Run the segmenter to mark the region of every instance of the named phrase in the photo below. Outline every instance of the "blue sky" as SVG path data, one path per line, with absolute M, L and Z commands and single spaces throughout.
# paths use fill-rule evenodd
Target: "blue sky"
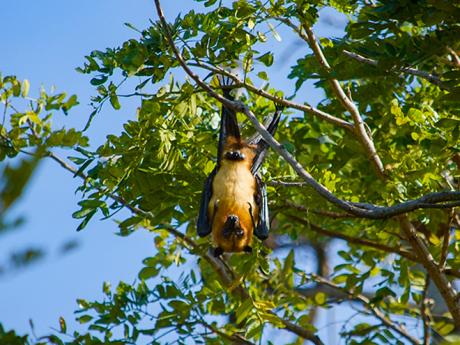
M 33 319 L 37 334 L 49 332 L 51 327 L 57 327 L 59 315 L 72 321 L 77 297 L 92 299 L 101 297 L 102 282 L 107 281 L 116 283 L 121 280 L 133 282 L 142 264 L 142 259 L 152 254 L 154 249 L 150 236 L 144 232 L 139 232 L 127 238 L 121 238 L 113 234 L 118 229 L 113 221 L 93 222 L 81 233 L 74 232 L 79 223 L 70 216 L 76 210 L 79 197 L 74 192 L 80 182 L 50 160 L 44 160 L 39 168 L 20 201 L 15 207 L 14 213 L 26 215 L 27 223 L 16 231 L 2 235 L 0 239 L 0 262 L 4 262 L 11 252 L 30 245 L 45 248 L 47 255 L 44 260 L 27 269 L 0 277 L 0 320 L 6 328 L 13 328 L 21 332 L 29 332 L 29 318 Z M 0 29 L 3 34 L 3 47 L 0 56 L 0 70 L 3 75 L 14 74 L 31 82 L 31 92 L 38 91 L 41 85 L 49 90 L 53 85 L 58 92 L 62 91 L 79 96 L 80 106 L 67 117 L 57 113 L 54 122 L 57 128 L 64 126 L 81 128 L 91 110 L 87 105 L 93 90 L 89 83 L 89 78 L 76 72 L 74 68 L 83 64 L 84 56 L 93 50 L 120 45 L 125 40 L 136 36 L 135 32 L 122 24 L 128 22 L 140 27 L 146 27 L 154 12 L 152 1 L 137 1 L 135 6 L 127 6 L 125 1 L 104 0 L 94 1 L 29 1 L 13 0 L 2 3 L 2 19 Z M 135 102 L 124 101 L 122 110 L 118 112 L 107 110 L 95 119 L 93 128 L 87 133 L 93 140 L 93 148 L 101 143 L 106 134 L 112 132 L 119 133 L 124 120 L 133 114 Z M 60 247 L 69 240 L 77 240 L 79 247 L 65 256 L 59 254 Z
M 28 319 L 33 319 L 37 335 L 51 332 L 51 327 L 58 328 L 58 319 L 61 315 L 72 325 L 77 297 L 92 300 L 102 297 L 102 282 L 108 281 L 115 285 L 120 281 L 133 282 L 142 266 L 142 259 L 153 254 L 154 248 L 151 237 L 145 231 L 140 231 L 125 239 L 113 234 L 118 230 L 114 221 L 92 221 L 83 232 L 76 233 L 77 220 L 72 219 L 71 214 L 78 209 L 79 195 L 74 193 L 80 182 L 53 162 L 44 160 L 23 196 L 14 209 L 15 214 L 25 214 L 27 222 L 19 230 L 0 236 L 0 262 L 4 262 L 9 253 L 29 245 L 42 247 L 48 252 L 44 260 L 26 269 L 0 277 L 0 321 L 7 329 L 14 328 L 20 333 L 30 332 Z M 56 128 L 64 126 L 82 128 L 91 110 L 88 106 L 90 96 L 94 93 L 87 76 L 76 73 L 75 67 L 83 65 L 85 55 L 94 50 L 117 46 L 127 39 L 137 37 L 137 33 L 123 25 L 126 21 L 141 29 L 149 25 L 148 19 L 156 17 L 152 0 L 141 0 L 130 2 L 119 0 L 90 0 L 68 1 L 46 0 L 37 1 L 15 0 L 3 0 L 2 5 L 2 18 L 0 25 L 2 36 L 2 51 L 0 55 L 0 71 L 3 75 L 14 74 L 30 81 L 32 93 L 42 86 L 49 90 L 53 85 L 56 90 L 78 95 L 81 104 L 67 117 L 57 115 L 54 121 Z M 97 147 L 108 133 L 120 133 L 122 122 L 133 116 L 138 101 L 123 99 L 121 110 L 116 112 L 109 107 L 94 119 L 92 128 L 87 133 L 91 138 L 93 148 Z M 163 1 L 167 17 L 172 20 L 179 11 L 185 12 L 191 1 L 169 1 Z M 64 242 L 75 239 L 79 245 L 76 250 L 66 255 L 60 255 L 59 250 Z M 325 34 L 335 30 L 332 25 L 320 25 L 317 32 Z M 308 101 L 316 103 L 320 94 L 315 91 L 305 95 Z M 286 74 L 288 64 L 278 72 L 280 82 Z M 292 54 L 286 54 L 287 59 L 292 59 Z

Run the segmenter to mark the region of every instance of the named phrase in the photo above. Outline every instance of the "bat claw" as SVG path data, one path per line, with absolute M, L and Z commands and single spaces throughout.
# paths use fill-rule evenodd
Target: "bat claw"
M 215 248 L 213 254 L 215 258 L 216 256 L 216 258 L 221 256 L 223 253 L 223 249 L 220 247 L 216 247 L 218 248 Z
M 248 253 L 252 253 L 253 250 L 251 246 L 245 246 L 243 249 L 244 252 Z

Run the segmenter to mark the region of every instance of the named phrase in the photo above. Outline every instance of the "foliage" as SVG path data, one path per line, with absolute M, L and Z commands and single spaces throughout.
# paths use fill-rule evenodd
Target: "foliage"
M 276 138 L 312 176 L 338 198 L 354 202 L 391 206 L 435 191 L 458 190 L 460 162 L 460 61 L 458 57 L 460 5 L 450 1 L 256 1 L 223 2 L 198 0 L 197 9 L 179 16 L 166 28 L 158 21 L 119 47 L 90 53 L 79 71 L 89 75 L 96 94 L 87 127 L 107 100 L 115 111 L 121 108 L 120 95 L 126 95 L 125 79 L 139 81 L 128 96 L 140 98 L 137 118 L 126 122 L 122 133 L 109 135 L 104 145 L 91 150 L 83 133 L 74 129 L 52 129 L 51 112 L 67 112 L 78 103 L 75 96 L 49 95 L 42 89 L 38 99 L 27 98 L 28 84 L 10 76 L 0 78 L 1 99 L 10 122 L 1 126 L 1 159 L 12 162 L 4 170 L 5 181 L 0 185 L 2 207 L 6 209 L 18 196 L 40 158 L 49 156 L 56 146 L 70 149 L 69 159 L 78 167 L 70 171 L 82 178 L 80 207 L 72 216 L 82 220 L 79 231 L 98 213 L 108 218 L 127 206 L 133 214 L 119 222 L 120 234 L 126 236 L 142 227 L 151 231 L 158 253 L 146 259 L 135 286 L 121 282 L 115 290 L 104 284 L 104 302 L 80 301 L 77 321 L 88 326 L 88 331 L 69 333 L 63 319 L 60 332 L 70 334 L 74 340 L 65 343 L 57 334 L 45 339 L 53 343 L 86 344 L 162 343 L 167 338 L 182 343 L 268 343 L 277 327 L 291 333 L 285 342 L 299 343 L 304 338 L 321 345 L 314 323 L 317 309 L 335 308 L 344 298 L 359 303 L 360 320 L 344 322 L 341 332 L 345 343 L 385 344 L 416 343 L 434 333 L 442 338 L 460 327 L 452 311 L 460 308 L 441 295 L 427 291 L 429 283 L 442 291 L 438 275 L 452 281 L 460 269 L 458 233 L 459 219 L 455 208 L 425 206 L 407 215 L 418 239 L 409 236 L 400 217 L 372 220 L 349 215 L 309 187 L 284 185 L 298 179 L 293 167 L 277 155 L 271 153 L 263 169 L 274 220 L 270 250 L 258 242 L 252 255 L 232 255 L 225 264 L 208 255 L 209 239 L 198 239 L 194 232 L 203 182 L 214 166 L 220 103 L 191 79 L 180 77 L 181 64 L 167 38 L 169 32 L 186 63 L 201 77 L 240 60 L 245 93 L 241 99 L 261 120 L 275 110 L 273 98 L 282 99 L 290 88 L 270 85 L 270 79 L 290 41 L 301 43 L 301 51 L 284 84 L 293 83 L 294 94 L 288 98 L 300 105 L 287 112 Z M 365 122 L 366 134 L 350 131 L 307 110 L 300 112 L 309 80 L 326 95 L 316 109 L 357 127 L 352 110 L 343 104 L 333 84 L 336 80 Z M 344 37 L 324 37 L 319 40 L 331 68 L 325 67 L 306 35 L 328 6 L 348 16 Z M 311 246 L 318 256 L 317 268 L 306 268 L 296 257 L 302 243 Z M 373 142 L 384 164 L 385 177 L 381 179 L 362 140 L 363 136 Z M 336 237 L 346 241 L 336 259 L 330 251 L 338 247 L 328 243 Z M 250 123 L 241 115 L 245 133 L 253 133 Z M 30 101 L 26 111 L 17 110 L 16 101 L 23 107 L 22 98 Z M 368 62 L 350 57 L 344 50 L 366 57 Z M 426 72 L 423 78 L 410 72 L 409 68 Z M 286 244 L 295 248 L 287 254 L 280 247 Z M 437 308 L 444 298 L 448 309 Z M 215 76 L 209 83 L 218 90 Z M 432 312 L 431 298 L 439 305 Z M 197 257 L 199 266 L 191 267 Z

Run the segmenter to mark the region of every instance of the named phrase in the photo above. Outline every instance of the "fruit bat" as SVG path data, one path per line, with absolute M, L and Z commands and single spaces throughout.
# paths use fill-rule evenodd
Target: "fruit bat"
M 270 224 L 266 188 L 260 177 L 259 170 L 268 149 L 268 145 L 259 134 L 247 140 L 242 140 L 235 110 L 222 104 L 218 149 L 217 164 L 206 180 L 201 200 L 199 215 L 197 223 L 197 233 L 201 238 L 211 233 L 215 244 L 214 255 L 218 256 L 225 252 L 251 252 L 253 235 L 264 241 L 268 236 Z M 277 106 L 276 111 L 266 126 L 268 132 L 273 135 L 277 129 L 283 108 Z M 232 84 L 221 82 L 224 97 L 229 100 L 235 100 L 231 94 Z

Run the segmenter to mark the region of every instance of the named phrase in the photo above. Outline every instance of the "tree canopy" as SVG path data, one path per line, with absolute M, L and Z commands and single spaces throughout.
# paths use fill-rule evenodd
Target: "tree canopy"
M 459 243 L 460 169 L 460 4 L 452 1 L 260 0 L 230 1 L 196 0 L 200 8 L 166 19 L 159 0 L 153 2 L 151 27 L 136 30 L 139 36 L 115 47 L 91 52 L 78 70 L 91 76 L 93 110 L 84 129 L 54 129 L 51 118 L 59 113 L 70 114 L 78 103 L 76 95 L 39 93 L 37 98 L 29 98 L 29 83 L 12 76 L 0 76 L 0 93 L 5 119 L 0 127 L 0 159 L 5 162 L 0 190 L 2 211 L 6 211 L 21 193 L 39 159 L 52 159 L 81 180 L 81 199 L 73 217 L 81 220 L 78 232 L 96 215 L 117 219 L 121 236 L 128 236 L 142 227 L 150 231 L 158 251 L 146 259 L 137 283 L 104 284 L 104 301 L 79 300 L 76 320 L 87 327 L 87 331 L 68 330 L 65 319 L 60 319 L 60 333 L 44 336 L 35 342 L 60 344 L 203 343 L 209 344 L 298 343 L 326 344 L 315 324 L 321 310 L 342 310 L 346 301 L 354 310 L 346 320 L 339 320 L 342 344 L 437 344 L 455 340 L 460 326 L 460 305 L 455 281 L 460 277 Z M 195 225 L 203 183 L 216 164 L 217 131 L 222 103 L 237 110 L 246 135 L 259 132 L 272 150 L 261 171 L 268 188 L 272 226 L 270 238 L 263 243 L 256 241 L 253 253 L 213 257 L 209 238 L 197 238 Z M 103 106 L 120 110 L 122 97 L 138 98 L 139 104 L 135 119 L 127 120 L 122 133 L 108 135 L 104 144 L 94 149 L 85 133 Z M 317 37 L 315 22 L 331 8 L 348 20 L 342 37 Z M 261 124 L 275 109 L 275 105 L 285 106 L 285 115 L 274 139 Z M 218 76 L 228 76 L 241 91 L 238 101 L 227 101 L 219 90 Z M 295 48 L 299 55 L 283 80 L 272 77 Z M 12 343 L 34 342 L 0 327 L 0 340 Z M 305 98 L 311 88 L 320 89 L 323 96 L 319 104 L 309 104 Z M 312 251 L 315 262 L 302 262 L 298 253 Z M 66 158 L 57 154 L 55 148 L 66 148 Z M 124 208 L 130 212 L 125 218 L 116 212 Z M 11 226 L 2 215 L 0 227 Z

